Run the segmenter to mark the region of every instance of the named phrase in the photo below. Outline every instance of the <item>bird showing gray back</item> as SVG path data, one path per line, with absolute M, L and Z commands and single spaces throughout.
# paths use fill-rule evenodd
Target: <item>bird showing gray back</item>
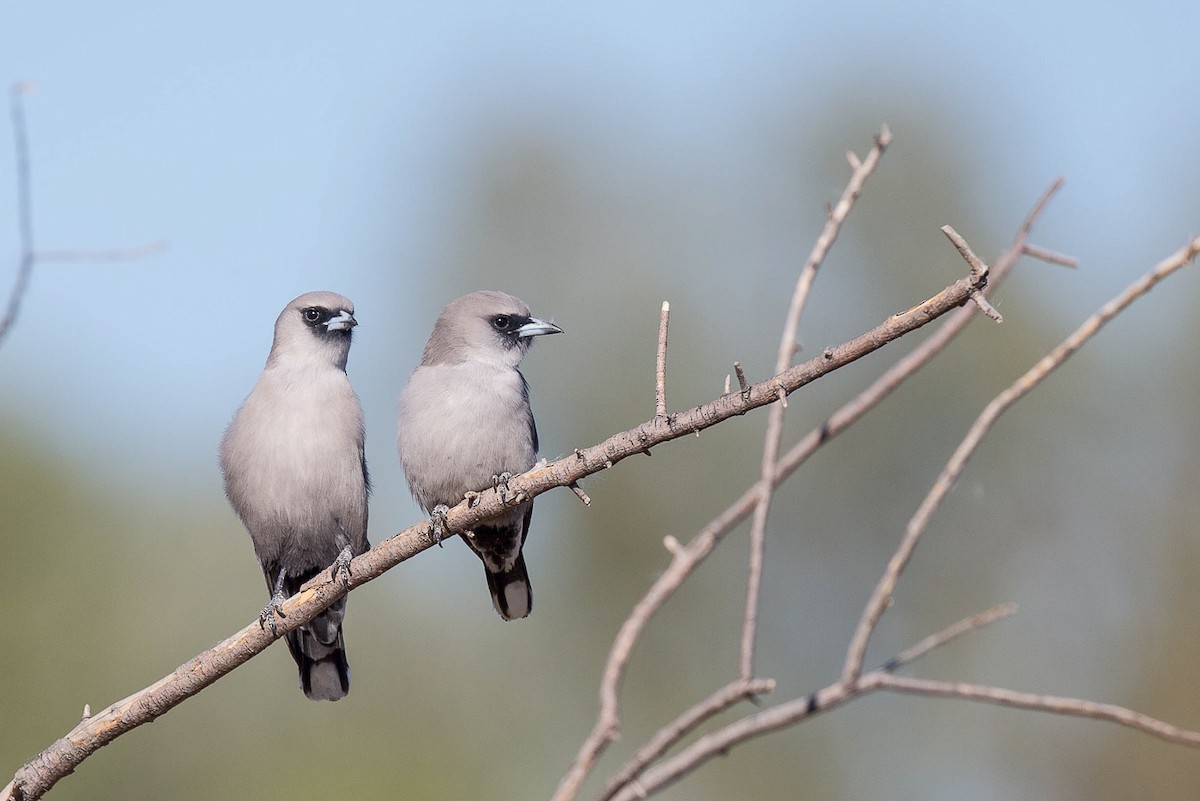
M 413 371 L 399 398 L 398 450 L 410 490 L 421 508 L 435 516 L 464 499 L 465 493 L 483 490 L 531 468 L 537 459 L 538 437 L 528 397 L 528 386 L 518 367 L 536 336 L 563 332 L 556 325 L 531 316 L 529 306 L 514 296 L 494 291 L 480 291 L 458 298 L 443 309 L 426 344 L 420 365 Z M 464 534 L 463 539 L 482 560 L 495 609 L 506 621 L 526 617 L 531 610 L 532 595 L 522 551 L 532 514 L 533 502 L 516 504 Z
M 364 457 L 363 413 L 345 371 L 355 321 L 353 303 L 332 292 L 310 292 L 290 301 L 276 320 L 272 348 L 259 379 L 235 415 L 221 442 L 220 459 L 228 499 L 248 530 L 273 599 L 259 618 L 274 630 L 278 606 L 318 572 L 334 563 L 347 571 L 350 557 L 366 552 L 369 484 Z M 349 691 L 349 669 L 345 655 L 342 628 L 347 599 L 342 598 L 308 623 L 285 635 L 288 647 L 299 668 L 300 684 L 305 695 L 314 700 L 339 700 Z

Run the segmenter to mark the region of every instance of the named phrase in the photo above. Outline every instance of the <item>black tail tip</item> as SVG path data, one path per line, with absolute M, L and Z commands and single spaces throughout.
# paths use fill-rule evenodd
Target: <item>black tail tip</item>
M 307 659 L 299 668 L 301 688 L 305 696 L 312 700 L 336 701 L 348 695 L 350 684 L 350 672 L 342 649 L 326 657 L 319 660 Z
M 511 574 L 501 574 L 498 581 L 493 582 L 489 580 L 490 588 L 494 607 L 504 620 L 513 620 L 525 618 L 530 614 L 532 607 L 532 594 L 528 580 L 512 576 Z M 490 579 L 497 574 L 488 574 Z

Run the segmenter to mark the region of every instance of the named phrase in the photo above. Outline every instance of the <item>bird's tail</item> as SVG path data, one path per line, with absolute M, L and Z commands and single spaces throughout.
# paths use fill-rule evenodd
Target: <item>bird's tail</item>
M 287 635 L 287 644 L 299 670 L 300 688 L 309 699 L 336 701 L 348 695 L 350 680 L 350 672 L 345 651 L 342 630 L 342 621 L 345 610 L 344 597 L 308 623 Z
M 532 595 L 530 583 L 523 555 L 519 553 L 508 570 L 494 569 L 488 560 L 484 560 L 485 574 L 495 609 L 505 620 L 521 619 L 529 615 L 532 607 Z

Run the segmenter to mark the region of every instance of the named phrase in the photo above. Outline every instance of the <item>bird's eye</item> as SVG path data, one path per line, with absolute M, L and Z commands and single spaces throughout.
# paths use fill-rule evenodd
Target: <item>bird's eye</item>
M 303 314 L 305 321 L 311 324 L 314 323 L 319 322 L 321 318 L 321 310 L 314 307 L 310 307 L 303 310 Z
M 495 328 L 500 331 L 505 331 L 509 330 L 512 324 L 512 318 L 506 315 L 498 315 L 492 318 L 492 323 Z

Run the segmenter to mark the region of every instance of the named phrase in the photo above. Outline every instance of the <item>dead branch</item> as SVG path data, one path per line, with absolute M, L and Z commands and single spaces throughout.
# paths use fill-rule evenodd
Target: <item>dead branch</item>
M 1093 336 L 1109 321 L 1163 279 L 1192 261 L 1200 249 L 1200 238 L 1195 238 L 1089 317 L 1080 327 L 989 403 L 973 424 L 907 526 L 904 537 L 864 610 L 847 655 L 842 681 L 852 685 L 861 671 L 869 638 L 890 602 L 891 595 L 902 571 L 912 557 L 919 539 L 932 516 L 957 480 L 969 459 L 1000 415 L 1034 388 Z
M 594 765 L 602 749 L 617 736 L 619 695 L 629 654 L 644 625 L 728 533 L 755 510 L 760 496 L 760 484 L 756 483 L 698 533 L 685 549 L 672 539 L 672 564 L 650 589 L 617 635 L 601 681 L 600 708 L 596 723 L 559 788 L 555 799 L 571 799 Z M 977 310 L 977 305 L 967 304 L 950 315 L 934 334 L 890 368 L 870 386 L 806 436 L 782 458 L 772 476 L 772 485 L 778 487 L 821 446 L 843 431 L 886 398 L 898 386 L 938 354 L 964 329 Z M 991 274 L 989 290 L 999 285 L 1020 258 L 1034 223 L 1063 182 L 1060 177 L 1044 192 L 1020 226 L 1012 244 L 997 260 Z M 734 362 L 741 392 L 744 396 L 749 389 L 741 365 Z M 851 163 L 860 167 L 862 162 L 856 159 Z
M 632 801 L 645 798 L 682 778 L 712 758 L 726 753 L 734 746 L 765 734 L 795 725 L 819 713 L 826 712 L 882 688 L 882 679 L 891 675 L 886 665 L 870 673 L 853 685 L 837 682 L 815 692 L 743 718 L 702 737 L 679 753 L 627 784 L 611 796 L 606 793 L 602 798 L 610 798 L 614 801 Z M 901 655 L 922 656 L 931 649 L 917 652 L 924 645 L 935 643 L 939 646 L 1004 617 L 993 609 L 956 623 L 930 636 Z M 890 660 L 888 664 L 904 664 L 899 656 Z
M 735 745 L 783 728 L 877 690 L 882 690 L 982 701 L 1019 708 L 1111 721 L 1174 743 L 1200 748 L 1200 731 L 1186 730 L 1124 707 L 1079 699 L 1038 695 L 997 687 L 896 677 L 891 673 L 957 638 L 1011 614 L 1013 607 L 1004 605 L 963 620 L 919 642 L 865 675 L 861 670 L 868 640 L 889 602 L 893 588 L 915 549 L 920 534 L 971 456 L 1000 414 L 1040 383 L 1114 317 L 1164 279 L 1188 264 L 1200 253 L 1200 236 L 1164 260 L 1082 323 L 1071 335 L 985 406 L 914 515 L 897 550 L 863 612 L 862 620 L 851 638 L 842 674 L 835 683 L 811 694 L 740 719 L 702 737 L 680 753 L 638 776 L 625 769 L 618 775 L 626 781 L 614 793 L 612 784 L 600 798 L 621 801 L 642 799 L 682 778 L 715 756 L 725 754 Z

